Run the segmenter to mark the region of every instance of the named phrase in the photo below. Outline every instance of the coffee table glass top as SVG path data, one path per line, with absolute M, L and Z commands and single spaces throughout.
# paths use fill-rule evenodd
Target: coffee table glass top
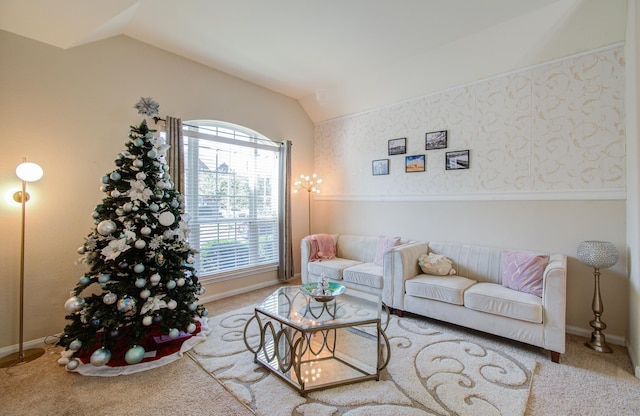
M 373 323 L 380 320 L 382 307 L 380 296 L 350 289 L 343 294 L 327 302 L 319 302 L 300 291 L 300 286 L 283 286 L 274 292 L 255 308 L 262 313 L 301 330 L 316 330 L 347 325 Z

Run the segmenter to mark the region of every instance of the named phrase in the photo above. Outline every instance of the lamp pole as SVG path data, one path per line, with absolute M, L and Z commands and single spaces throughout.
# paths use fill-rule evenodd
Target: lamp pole
M 36 164 L 26 162 L 26 158 L 23 158 L 23 163 L 16 168 L 16 173 L 22 182 L 22 190 L 14 193 L 13 198 L 16 202 L 20 202 L 22 210 L 21 215 L 21 235 L 20 258 L 20 276 L 19 313 L 19 349 L 17 353 L 11 354 L 0 359 L 0 368 L 6 368 L 32 361 L 44 354 L 43 348 L 35 348 L 24 350 L 24 275 L 25 253 L 26 204 L 30 197 L 26 190 L 26 181 L 30 182 L 39 180 L 43 174 L 42 168 Z

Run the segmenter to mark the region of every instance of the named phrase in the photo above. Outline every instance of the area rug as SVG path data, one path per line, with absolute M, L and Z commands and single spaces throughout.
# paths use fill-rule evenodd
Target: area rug
M 524 415 L 536 364 L 534 360 L 502 351 L 496 342 L 488 346 L 431 328 L 427 320 L 417 318 L 392 316 L 386 331 L 391 347 L 391 358 L 379 381 L 368 381 L 311 392 L 304 397 L 289 385 L 259 365 L 254 363 L 253 354 L 246 349 L 243 336 L 244 325 L 253 315 L 253 308 L 249 307 L 208 319 L 212 330 L 206 341 L 197 345 L 189 354 L 233 395 L 256 414 L 273 416 L 282 415 L 330 416 L 341 415 L 359 416 L 368 415 L 510 415 Z M 255 334 L 247 334 L 252 338 L 258 336 L 256 328 Z

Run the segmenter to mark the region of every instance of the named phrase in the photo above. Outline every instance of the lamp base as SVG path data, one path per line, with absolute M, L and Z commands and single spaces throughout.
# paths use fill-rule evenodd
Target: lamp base
M 591 336 L 591 340 L 585 343 L 585 347 L 586 346 L 598 352 L 605 353 L 612 353 L 613 351 L 606 343 L 604 334 L 600 332 L 596 332 L 594 331 Z
M 27 363 L 32 361 L 38 358 L 44 354 L 44 349 L 40 348 L 34 348 L 30 349 L 23 350 L 23 356 L 22 360 L 20 359 L 19 352 L 13 353 L 7 356 L 0 358 L 0 368 L 6 368 Z

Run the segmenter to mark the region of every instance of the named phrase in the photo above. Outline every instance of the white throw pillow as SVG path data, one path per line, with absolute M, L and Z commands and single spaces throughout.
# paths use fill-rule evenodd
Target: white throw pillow
M 423 272 L 424 273 L 430 275 L 446 276 L 447 275 L 455 275 L 456 271 L 453 267 L 452 261 L 448 258 L 446 256 L 433 253 L 424 254 L 419 257 L 419 265 Z

